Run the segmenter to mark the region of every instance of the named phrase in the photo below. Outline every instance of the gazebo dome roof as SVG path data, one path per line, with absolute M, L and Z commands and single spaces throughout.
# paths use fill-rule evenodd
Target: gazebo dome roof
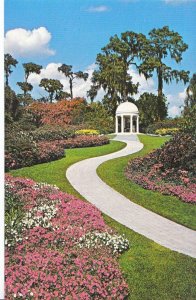
M 127 114 L 127 113 L 129 114 L 134 113 L 138 114 L 138 109 L 136 105 L 130 102 L 127 101 L 122 103 L 117 107 L 116 114 Z

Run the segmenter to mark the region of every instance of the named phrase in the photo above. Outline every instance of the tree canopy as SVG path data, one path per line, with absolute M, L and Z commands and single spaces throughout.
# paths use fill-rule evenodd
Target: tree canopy
M 140 118 L 141 127 L 144 129 L 151 124 L 164 119 L 167 117 L 167 110 L 166 99 L 164 96 L 163 101 L 159 102 L 159 96 L 153 95 L 155 94 L 144 92 L 137 101 L 136 104 L 138 106 Z
M 15 59 L 9 54 L 5 54 L 4 57 L 4 70 L 6 82 L 5 80 L 5 83 L 7 87 L 9 84 L 8 80 L 10 75 L 13 71 L 12 72 L 12 67 L 16 67 L 16 66 L 18 63 L 19 62 Z
M 149 32 L 149 38 L 143 50 L 141 55 L 143 62 L 140 66 L 139 71 L 145 75 L 151 76 L 155 70 L 157 76 L 158 82 L 158 96 L 161 98 L 163 95 L 163 84 L 165 81 L 168 85 L 172 80 L 176 80 L 176 82 L 183 81 L 185 85 L 189 80 L 189 73 L 188 71 L 172 69 L 170 66 L 166 65 L 165 60 L 168 57 L 173 60 L 178 64 L 182 59 L 182 54 L 187 50 L 188 46 L 183 40 L 179 33 L 170 30 L 168 26 L 164 26 L 163 28 L 158 29 L 154 29 Z
M 55 98 L 55 100 L 59 100 L 59 97 L 63 90 L 63 86 L 59 80 L 51 79 L 43 78 L 45 79 L 42 79 L 39 85 L 39 86 L 44 88 L 49 94 L 49 101 L 52 102 Z
M 24 96 L 33 89 L 33 87 L 30 83 L 26 82 L 17 82 L 17 85 L 20 87 L 24 94 Z
M 139 83 L 133 83 L 132 78 L 130 74 L 130 68 L 133 64 L 136 68 L 140 68 L 136 61 L 140 58 L 140 52 L 144 46 L 146 42 L 145 36 L 141 34 L 137 34 L 133 32 L 126 32 L 121 34 L 121 39 L 116 35 L 113 37 L 111 37 L 109 43 L 102 49 L 102 53 L 98 54 L 96 59 L 96 63 L 99 69 L 94 71 L 92 79 L 92 85 L 87 95 L 93 100 L 97 94 L 98 90 L 102 87 L 106 93 L 105 99 L 111 99 L 111 110 L 114 114 L 114 109 L 120 102 L 132 100 L 130 97 L 138 92 Z M 108 100 L 106 104 L 109 104 Z
M 28 78 L 31 73 L 40 74 L 42 67 L 43 66 L 30 62 L 28 63 L 23 63 L 23 67 L 25 72 L 25 80 L 27 83 Z
M 184 70 L 177 70 L 166 64 L 165 59 L 169 58 L 177 63 L 181 62 L 183 53 L 187 50 L 188 46 L 183 40 L 179 33 L 170 30 L 168 26 L 164 26 L 163 28 L 150 30 L 148 38 L 147 36 L 130 31 L 123 32 L 119 38 L 116 34 L 115 36 L 110 38 L 109 42 L 106 46 L 102 48 L 102 53 L 97 55 L 96 64 L 98 65 L 98 69 L 94 71 L 92 79 L 92 85 L 87 94 L 90 97 L 91 101 L 95 98 L 99 89 L 103 88 L 106 93 L 105 100 L 107 99 L 107 106 L 111 100 L 111 109 L 114 113 L 117 103 L 129 100 L 132 101 L 130 97 L 138 92 L 139 83 L 133 83 L 132 77 L 130 75 L 130 69 L 132 65 L 139 73 L 144 75 L 146 79 L 152 77 L 154 72 L 156 72 L 158 83 L 158 98 L 156 98 L 160 110 L 158 115 L 161 116 L 161 110 L 165 105 L 165 97 L 163 93 L 163 84 L 165 81 L 168 85 L 172 80 L 181 81 L 187 83 L 189 79 L 189 72 Z
M 71 100 L 73 97 L 73 82 L 75 78 L 82 79 L 85 81 L 88 79 L 88 73 L 85 73 L 81 71 L 75 72 L 72 71 L 72 66 L 70 65 L 62 64 L 58 69 L 58 71 L 63 73 L 65 76 L 69 78 L 70 92 Z

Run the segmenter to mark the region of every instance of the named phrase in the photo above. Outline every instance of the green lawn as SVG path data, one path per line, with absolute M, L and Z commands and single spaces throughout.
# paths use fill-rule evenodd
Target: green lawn
M 110 140 L 110 144 L 102 146 L 97 147 L 93 147 L 70 149 L 66 149 L 66 157 L 62 159 L 55 161 L 47 163 L 35 165 L 30 167 L 27 167 L 12 171 L 10 173 L 15 176 L 27 177 L 32 179 L 38 182 L 45 182 L 51 184 L 56 184 L 61 190 L 71 194 L 79 195 L 75 190 L 69 183 L 65 176 L 67 168 L 78 161 L 92 157 L 104 155 L 120 150 L 126 146 L 126 144 L 121 142 L 111 141 Z
M 144 144 L 144 148 L 138 153 L 125 157 L 111 160 L 106 162 L 99 166 L 97 172 L 100 177 L 109 185 L 132 201 L 144 207 L 165 217 L 190 228 L 195 229 L 196 227 L 196 206 L 191 204 L 185 203 L 176 198 L 177 197 L 163 195 L 157 192 L 150 191 L 143 188 L 127 179 L 124 174 L 125 169 L 129 160 L 139 156 L 143 156 L 153 149 L 160 147 L 168 138 L 162 137 L 155 137 L 143 135 L 139 135 L 140 141 Z
M 175 300 L 180 299 L 185 300 L 195 299 L 195 294 L 193 289 L 194 285 L 194 275 L 195 271 L 194 264 L 195 260 L 189 257 L 169 250 L 138 234 L 104 215 L 104 218 L 108 225 L 116 229 L 119 234 L 124 234 L 129 240 L 131 245 L 130 249 L 120 256 L 119 262 L 130 289 L 130 300 L 159 300 Z M 78 196 L 78 193 L 73 189 L 65 178 L 66 169 L 72 164 L 78 161 L 86 158 L 105 154 L 119 150 L 125 145 L 114 141 L 108 145 L 99 147 L 78 149 L 71 149 L 66 151 L 67 156 L 59 161 L 33 166 L 10 172 L 15 176 L 22 176 L 31 178 L 37 181 L 47 182 L 51 184 L 55 184 L 63 190 Z

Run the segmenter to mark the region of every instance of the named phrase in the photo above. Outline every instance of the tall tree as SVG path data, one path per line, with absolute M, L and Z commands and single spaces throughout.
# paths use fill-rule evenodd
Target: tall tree
M 21 89 L 23 91 L 24 97 L 26 96 L 28 92 L 30 92 L 33 88 L 33 87 L 30 83 L 26 82 L 17 82 L 17 84 Z
M 88 96 L 92 98 L 96 96 L 96 90 L 98 91 L 102 87 L 106 92 L 106 96 L 104 100 L 108 105 L 111 100 L 111 110 L 114 114 L 115 108 L 120 102 L 131 100 L 130 96 L 137 93 L 139 84 L 140 83 L 134 84 L 130 75 L 130 69 L 131 65 L 138 69 L 140 65 L 139 66 L 139 62 L 141 58 L 141 53 L 143 49 L 148 42 L 144 34 L 138 34 L 131 31 L 126 32 L 122 33 L 120 38 L 116 35 L 113 37 L 111 37 L 109 43 L 102 49 L 102 53 L 97 55 L 96 63 L 98 66 L 98 70 L 94 71 L 92 79 L 92 85 L 90 91 L 88 91 Z M 148 77 L 148 74 L 145 75 Z
M 15 59 L 9 54 L 5 54 L 4 57 L 4 70 L 6 82 L 5 80 L 5 83 L 7 87 L 9 84 L 8 80 L 10 75 L 13 71 L 12 72 L 12 67 L 16 67 L 16 66 L 18 63 L 19 62 Z
M 62 64 L 58 69 L 58 71 L 63 73 L 65 76 L 69 78 L 70 91 L 71 99 L 73 98 L 73 82 L 75 78 L 79 79 L 83 79 L 85 82 L 88 78 L 88 73 L 85 73 L 81 71 L 75 72 L 72 71 L 72 66 L 70 65 Z
M 25 82 L 29 81 L 28 80 L 29 75 L 33 73 L 38 74 L 40 74 L 42 67 L 42 66 L 31 62 L 29 63 L 23 63 L 23 66 L 25 74 Z
M 168 26 L 164 26 L 163 28 L 158 29 L 154 29 L 149 32 L 149 39 L 141 53 L 141 57 L 143 61 L 139 68 L 140 73 L 142 73 L 146 76 L 152 76 L 153 72 L 155 71 L 157 75 L 158 83 L 158 94 L 160 101 L 163 96 L 163 84 L 165 81 L 168 85 L 172 80 L 176 80 L 176 82 L 183 81 L 185 85 L 189 80 L 189 73 L 188 71 L 172 69 L 170 66 L 166 65 L 165 60 L 168 57 L 176 62 L 177 64 L 181 62 L 182 58 L 182 54 L 187 50 L 188 46 L 183 40 L 179 33 L 170 30 Z
M 29 93 L 28 92 L 32 91 L 33 87 L 28 81 L 29 75 L 33 73 L 40 74 L 42 67 L 41 65 L 38 65 L 34 63 L 30 62 L 31 63 L 24 63 L 23 66 L 25 74 L 25 81 L 23 82 L 17 82 L 17 85 L 22 89 L 23 93 L 23 95 L 20 95 L 21 100 L 25 106 L 26 105 L 28 104 L 33 101 Z
M 52 102 L 54 99 L 58 100 L 59 98 L 60 93 L 62 93 L 63 87 L 63 86 L 59 80 L 51 79 L 43 78 L 45 79 L 42 79 L 39 85 L 39 86 L 44 88 L 49 94 L 49 100 L 52 104 Z

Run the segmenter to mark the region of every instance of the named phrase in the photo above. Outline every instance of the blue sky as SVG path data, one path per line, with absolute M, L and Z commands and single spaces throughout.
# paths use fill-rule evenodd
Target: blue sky
M 96 56 L 108 42 L 110 37 L 115 34 L 119 34 L 125 31 L 131 31 L 140 32 L 147 35 L 150 30 L 154 28 L 159 28 L 167 25 L 172 30 L 176 31 L 182 36 L 184 41 L 189 45 L 189 49 L 184 53 L 182 62 L 178 65 L 168 61 L 170 65 L 178 69 L 189 70 L 192 75 L 195 71 L 195 46 L 196 42 L 195 37 L 194 23 L 196 8 L 196 1 L 190 0 L 93 0 L 5 0 L 5 51 L 10 53 L 20 62 L 10 77 L 10 84 L 16 92 L 20 92 L 15 82 L 23 80 L 23 76 L 22 63 L 32 61 L 36 63 L 41 64 L 44 68 L 40 76 L 34 76 L 30 77 L 30 81 L 34 86 L 33 96 L 38 97 L 44 93 L 38 86 L 39 80 L 45 76 L 60 79 L 67 90 L 68 86 L 67 80 L 57 73 L 57 68 L 61 63 L 72 64 L 74 70 L 88 71 L 90 76 L 95 67 Z M 170 86 L 164 85 L 164 91 L 168 98 L 169 102 L 169 112 L 171 116 L 175 116 L 180 111 L 179 107 L 183 102 L 185 85 L 172 83 Z M 156 77 L 155 76 L 147 83 L 144 79 L 139 77 L 135 70 L 131 70 L 134 80 L 140 82 L 140 93 L 147 91 L 156 93 L 157 87 Z M 90 85 L 90 78 L 87 82 L 79 81 L 75 83 L 74 92 L 76 96 L 84 96 Z M 99 100 L 104 95 L 101 90 L 99 94 Z

